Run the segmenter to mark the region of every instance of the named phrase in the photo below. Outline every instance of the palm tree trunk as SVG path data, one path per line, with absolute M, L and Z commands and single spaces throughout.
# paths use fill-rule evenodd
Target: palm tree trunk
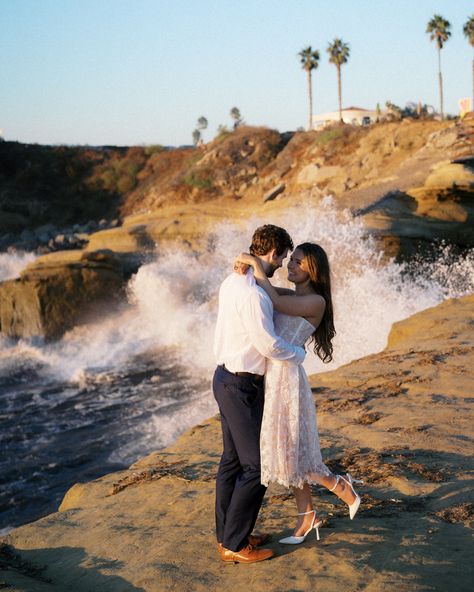
M 473 80 L 472 82 L 473 86 L 472 91 L 472 102 L 470 107 L 470 111 L 474 111 L 474 59 L 473 57 L 472 66 L 472 76 Z
M 339 65 L 337 66 L 338 82 L 338 89 L 339 109 L 339 120 L 341 124 L 343 122 L 342 115 L 342 100 L 341 79 L 341 66 Z
M 439 46 L 438 49 L 438 60 L 439 70 L 438 74 L 439 78 L 439 84 L 440 104 L 440 108 L 441 118 L 443 121 L 444 117 L 443 98 L 443 86 L 442 82 L 441 63 L 441 52 Z
M 307 70 L 308 89 L 309 103 L 309 116 L 308 131 L 312 129 L 313 118 L 312 101 L 312 80 L 311 71 Z

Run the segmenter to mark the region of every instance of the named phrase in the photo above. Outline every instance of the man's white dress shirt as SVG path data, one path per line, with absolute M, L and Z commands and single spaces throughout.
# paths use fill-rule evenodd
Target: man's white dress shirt
M 273 305 L 270 298 L 263 289 L 258 286 L 251 270 L 245 275 L 233 273 L 225 279 L 221 285 L 219 293 L 219 305 L 214 344 L 214 352 L 218 365 L 224 365 L 230 372 L 247 372 L 261 375 L 265 374 L 266 358 L 281 360 L 293 361 L 299 364 L 303 362 L 306 353 L 303 348 L 290 344 L 275 334 L 273 319 Z

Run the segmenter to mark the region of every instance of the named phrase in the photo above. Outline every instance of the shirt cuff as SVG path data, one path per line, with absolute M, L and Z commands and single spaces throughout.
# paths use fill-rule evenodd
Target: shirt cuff
M 306 354 L 305 350 L 301 347 L 297 346 L 295 347 L 296 363 L 298 364 L 302 364 L 304 361 Z

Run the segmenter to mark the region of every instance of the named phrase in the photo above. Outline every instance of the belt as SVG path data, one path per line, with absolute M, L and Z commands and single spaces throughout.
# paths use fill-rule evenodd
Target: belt
M 231 372 L 231 371 L 227 369 L 225 365 L 221 365 L 220 367 L 224 369 L 226 371 L 235 376 L 249 378 L 254 380 L 263 381 L 264 377 L 263 375 L 255 374 L 256 373 L 242 372 Z

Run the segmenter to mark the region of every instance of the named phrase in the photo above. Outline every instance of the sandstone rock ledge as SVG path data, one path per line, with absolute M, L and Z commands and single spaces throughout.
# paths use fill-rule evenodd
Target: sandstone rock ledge
M 90 319 L 93 315 L 97 316 L 113 309 L 123 300 L 123 291 L 127 276 L 125 263 L 111 250 L 99 250 L 92 252 L 73 250 L 47 254 L 37 260 L 22 272 L 20 278 L 0 282 L 0 332 L 10 337 L 40 337 L 48 340 L 59 338 L 69 329 Z
M 218 419 L 213 418 L 187 432 L 171 447 L 151 454 L 123 472 L 112 474 L 87 484 L 76 484 L 67 494 L 58 512 L 9 533 L 0 549 L 0 586 L 12 591 L 129 592 L 233 590 L 298 591 L 302 590 L 389 592 L 472 590 L 473 572 L 470 549 L 474 511 L 472 495 L 473 390 L 474 296 L 445 302 L 394 326 L 387 349 L 332 372 L 312 377 L 324 457 L 333 470 L 348 470 L 366 482 L 360 488 L 364 505 L 352 523 L 344 507 L 333 495 L 315 488 L 314 501 L 325 522 L 320 543 L 311 536 L 302 546 L 282 547 L 277 541 L 295 521 L 293 500 L 287 491 L 277 486 L 268 490 L 258 527 L 274 533 L 270 546 L 278 553 L 273 560 L 248 566 L 220 563 L 216 553 L 213 526 L 214 476 L 221 449 Z

